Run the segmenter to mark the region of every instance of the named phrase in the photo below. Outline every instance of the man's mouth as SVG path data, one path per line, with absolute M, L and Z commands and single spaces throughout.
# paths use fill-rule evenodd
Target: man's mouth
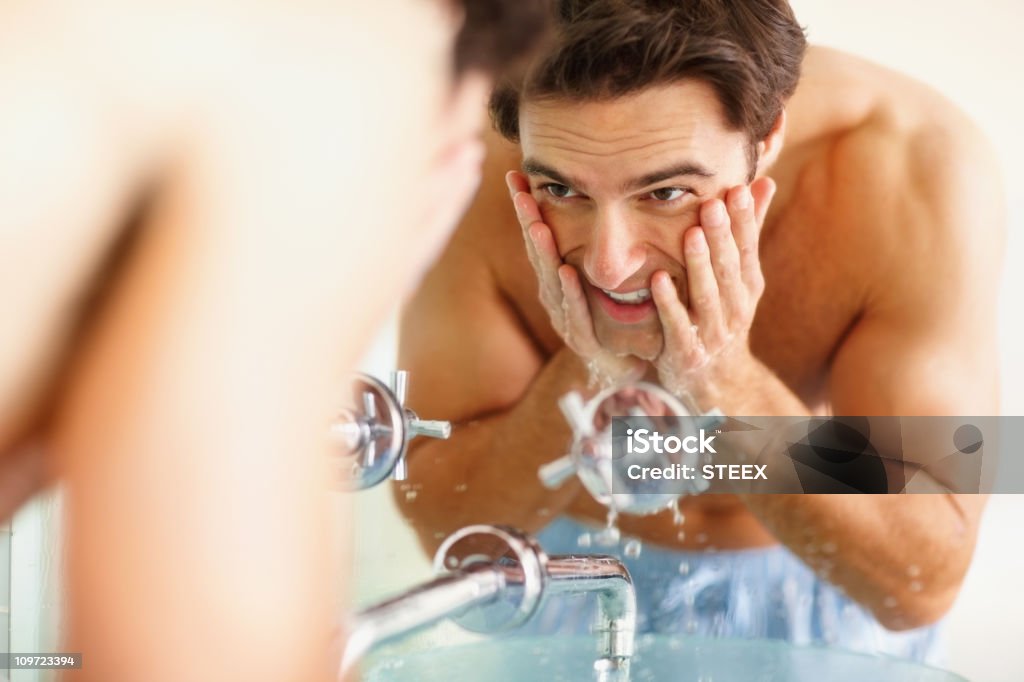
M 608 317 L 617 322 L 624 324 L 635 324 L 646 321 L 650 316 L 656 314 L 655 307 L 650 289 L 644 288 L 626 292 L 616 292 L 594 287 L 594 291 L 602 309 Z
M 622 304 L 635 305 L 651 299 L 651 293 L 650 289 L 644 288 L 625 293 L 619 293 L 602 289 L 600 290 L 614 301 Z

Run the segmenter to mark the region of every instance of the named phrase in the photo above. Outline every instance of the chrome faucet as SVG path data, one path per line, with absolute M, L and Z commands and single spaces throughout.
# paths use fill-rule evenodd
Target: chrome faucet
M 361 489 L 373 487 L 390 476 L 396 480 L 407 480 L 406 455 L 409 441 L 417 436 L 448 439 L 452 428 L 448 421 L 421 420 L 416 413 L 404 406 L 408 383 L 408 371 L 392 372 L 390 387 L 370 375 L 357 374 L 352 385 L 354 404 L 342 410 L 331 429 L 331 433 L 343 448 L 342 460 L 344 488 Z
M 621 426 L 682 435 L 714 430 L 724 423 L 724 416 L 717 408 L 703 414 L 693 414 L 676 397 L 660 386 L 645 381 L 607 388 L 586 402 L 578 392 L 570 392 L 560 399 L 559 406 L 574 434 L 569 453 L 540 467 L 537 474 L 544 486 L 554 490 L 575 474 L 594 499 L 606 507 L 633 514 L 656 513 L 673 504 L 682 494 L 700 494 L 709 488 L 708 482 L 699 477 L 687 482 L 667 485 L 645 480 L 634 480 L 625 475 L 626 467 L 614 465 L 625 453 L 624 443 L 627 433 L 613 433 L 613 418 L 624 418 Z M 698 468 L 703 462 L 700 455 L 658 453 L 652 450 L 646 458 L 632 453 L 628 462 L 663 467 L 679 463 Z M 615 440 L 620 441 L 616 450 Z
M 629 572 L 620 561 L 611 556 L 547 556 L 534 539 L 514 529 L 499 526 L 475 525 L 460 529 L 447 538 L 435 554 L 434 567 L 439 574 L 436 579 L 358 613 L 346 627 L 347 637 L 339 672 L 342 679 L 369 650 L 375 646 L 414 632 L 447 618 L 472 632 L 493 633 L 511 630 L 527 621 L 544 600 L 558 594 L 592 592 L 597 593 L 599 616 L 593 632 L 599 636 L 598 658 L 594 665 L 595 678 L 602 682 L 628 679 L 629 662 L 633 654 L 636 617 L 635 595 Z

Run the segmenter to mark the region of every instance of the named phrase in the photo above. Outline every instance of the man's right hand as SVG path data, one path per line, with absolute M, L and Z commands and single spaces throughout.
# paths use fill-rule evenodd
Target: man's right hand
M 605 386 L 639 379 L 647 368 L 640 358 L 631 355 L 617 356 L 601 346 L 596 337 L 590 313 L 577 270 L 572 266 L 563 262 L 552 231 L 544 222 L 539 207 L 531 194 L 527 178 L 516 170 L 506 173 L 506 181 L 523 234 L 528 257 L 538 279 L 540 301 L 548 314 L 554 329 L 570 349 L 586 363 L 590 376 L 590 383 Z

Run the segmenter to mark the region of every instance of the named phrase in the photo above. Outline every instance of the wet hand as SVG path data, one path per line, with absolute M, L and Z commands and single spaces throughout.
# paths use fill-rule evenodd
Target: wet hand
M 511 170 L 505 177 L 522 231 L 528 257 L 538 279 L 540 300 L 550 319 L 553 327 L 569 348 L 587 364 L 592 382 L 607 385 L 638 379 L 644 371 L 644 364 L 640 359 L 630 356 L 617 356 L 601 346 L 597 339 L 578 271 L 573 266 L 563 262 L 552 231 L 544 222 L 539 207 L 530 192 L 529 184 L 524 174 Z
M 717 406 L 730 374 L 749 354 L 749 334 L 755 311 L 764 289 L 764 280 L 758 253 L 759 238 L 765 215 L 776 189 L 774 181 L 761 177 L 750 184 L 734 187 L 726 194 L 725 201 L 716 198 L 703 203 L 700 212 L 700 224 L 689 229 L 682 235 L 689 304 L 681 301 L 668 273 L 659 270 L 652 276 L 652 295 L 658 310 L 663 332 L 663 349 L 655 361 L 660 382 L 673 393 L 690 399 L 700 410 Z

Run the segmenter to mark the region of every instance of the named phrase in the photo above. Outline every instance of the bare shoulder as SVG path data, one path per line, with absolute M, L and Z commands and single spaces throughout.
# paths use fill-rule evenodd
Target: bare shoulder
M 855 58 L 833 57 L 853 80 L 871 83 L 867 107 L 857 124 L 834 134 L 823 160 L 830 221 L 853 249 L 877 266 L 891 268 L 881 282 L 902 273 L 909 277 L 925 276 L 933 259 L 960 261 L 997 258 L 1004 235 L 1003 198 L 999 167 L 990 141 L 961 109 L 934 89 L 903 75 Z

